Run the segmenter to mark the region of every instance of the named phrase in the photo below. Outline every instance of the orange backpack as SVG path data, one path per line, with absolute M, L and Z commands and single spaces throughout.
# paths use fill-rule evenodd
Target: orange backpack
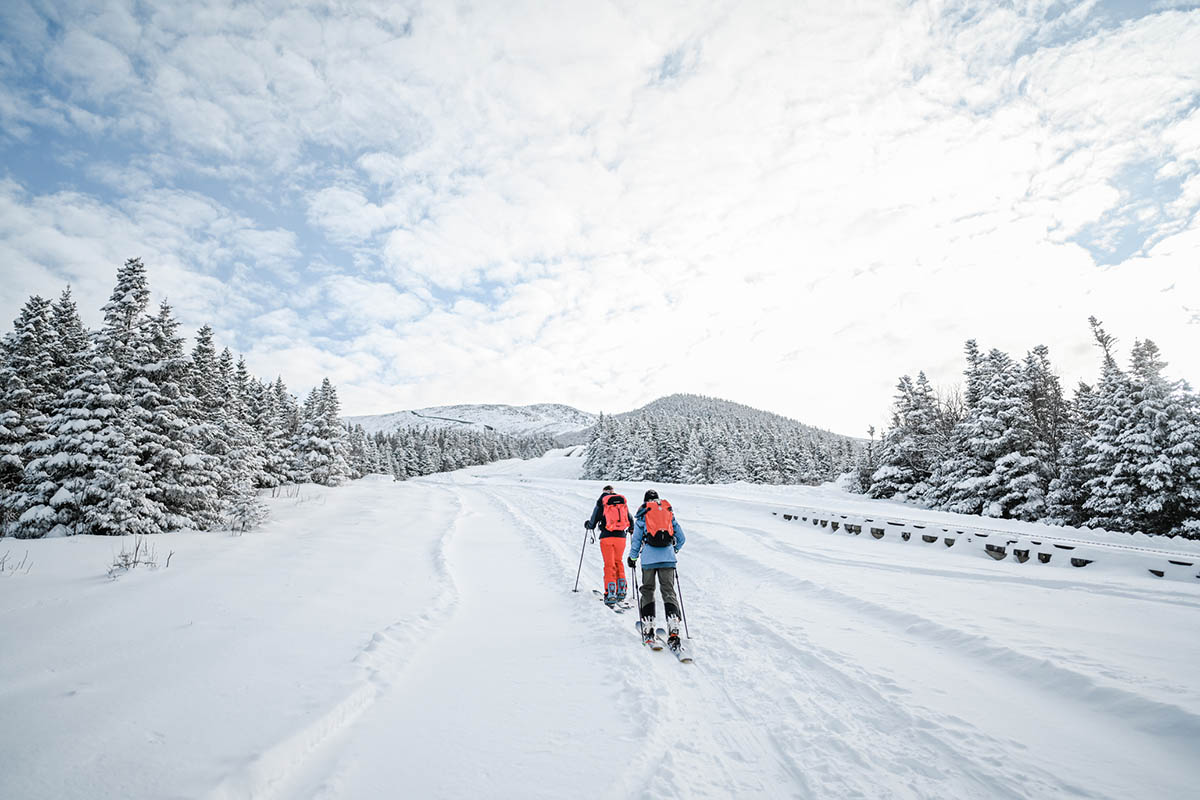
M 602 499 L 604 526 L 607 532 L 624 532 L 631 527 L 625 498 L 618 494 L 612 494 Z
M 655 547 L 664 547 L 672 545 L 674 541 L 673 522 L 673 511 L 669 502 L 660 499 L 646 502 L 644 518 L 645 530 L 644 544 Z

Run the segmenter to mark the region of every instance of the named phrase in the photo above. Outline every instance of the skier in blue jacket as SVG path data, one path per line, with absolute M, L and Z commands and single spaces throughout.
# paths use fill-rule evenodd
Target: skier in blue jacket
M 659 498 L 657 491 L 652 489 L 645 492 L 643 504 L 635 514 L 634 531 L 627 564 L 634 569 L 641 554 L 642 572 L 640 610 L 643 633 L 648 643 L 654 638 L 655 599 L 654 594 L 656 581 L 661 587 L 665 614 L 668 626 L 668 645 L 674 650 L 680 647 L 679 628 L 681 618 L 675 584 L 676 555 L 685 543 L 685 533 L 675 518 L 670 503 Z

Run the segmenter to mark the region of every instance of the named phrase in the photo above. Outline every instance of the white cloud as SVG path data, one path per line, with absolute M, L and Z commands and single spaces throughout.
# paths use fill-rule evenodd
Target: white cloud
M 897 375 L 925 368 L 939 383 L 957 381 L 964 338 L 1015 352 L 1048 343 L 1067 380 L 1095 375 L 1085 318 L 1096 313 L 1124 340 L 1156 338 L 1176 372 L 1200 383 L 1194 282 L 1200 160 L 1200 11 L 1169 11 L 1110 26 L 1096 4 L 983 4 L 968 18 L 929 2 L 902 7 L 882 2 L 812 8 L 769 3 L 651 4 L 359 4 L 326 8 L 157 4 L 147 20 L 112 6 L 98 15 L 71 14 L 71 27 L 44 48 L 63 91 L 0 90 L 0 118 L 20 136 L 44 126 L 116 135 L 143 151 L 129 166 L 109 158 L 82 168 L 121 194 L 112 198 L 8 185 L 0 249 L 23 274 L 0 299 L 6 309 L 54 276 L 84 276 L 131 254 L 156 254 L 166 285 L 194 317 L 212 313 L 233 338 L 253 343 L 253 362 L 303 386 L 305 370 L 338 376 L 349 411 L 363 412 L 469 400 L 565 401 L 590 409 L 622 410 L 666 392 L 691 389 L 730 397 L 852 433 L 883 420 Z M 188 185 L 193 175 L 229 188 L 234 201 Z M 255 222 L 260 209 L 295 213 L 291 221 Z M 1095 253 L 1119 253 L 1120 263 L 1098 268 Z
M 33 197 L 12 181 L 0 182 L 0 257 L 6 279 L 0 286 L 0 307 L 15 311 L 30 293 L 54 296 L 69 282 L 87 322 L 98 325 L 100 308 L 108 298 L 117 267 L 128 257 L 142 257 L 150 269 L 155 298 L 169 298 L 186 328 L 194 329 L 206 323 L 235 332 L 246 315 L 280 300 L 258 271 L 241 278 L 227 270 L 240 258 L 252 256 L 266 262 L 295 254 L 291 234 L 254 229 L 249 221 L 199 195 L 175 191 L 153 191 L 116 205 L 106 205 L 87 195 L 65 192 Z
M 90 33 L 73 28 L 67 32 L 60 43 L 46 57 L 47 66 L 57 79 L 79 89 L 89 100 L 102 101 L 114 93 L 130 88 L 136 80 L 128 55 L 113 44 Z
M 339 187 L 327 187 L 316 193 L 309 201 L 308 216 L 310 222 L 323 230 L 335 240 L 355 242 L 369 239 L 373 234 L 388 227 L 388 216 L 385 210 L 371 203 L 357 191 Z

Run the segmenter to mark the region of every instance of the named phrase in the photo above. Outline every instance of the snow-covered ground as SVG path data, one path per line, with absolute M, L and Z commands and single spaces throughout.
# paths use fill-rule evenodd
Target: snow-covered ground
M 1115 558 L 1085 567 L 992 560 L 981 549 L 846 534 L 780 515 L 800 507 L 897 519 L 906 509 L 818 489 L 767 487 L 663 487 L 688 534 L 679 572 L 697 662 L 687 666 L 638 644 L 631 615 L 612 614 L 589 591 L 599 583 L 599 548 L 587 546 L 580 593 L 571 593 L 587 515 L 600 485 L 579 480 L 578 450 L 400 483 L 372 477 L 338 489 L 303 487 L 271 501 L 273 521 L 246 536 L 179 534 L 151 539 L 160 561 L 173 551 L 169 568 L 139 568 L 111 581 L 105 571 L 125 542 L 89 537 L 0 543 L 0 552 L 33 562 L 27 574 L 0 575 L 0 798 L 191 797 L 460 797 L 1193 798 L 1200 781 L 1200 580 L 1160 580 Z M 645 486 L 621 485 L 632 501 Z M 937 523 L 978 523 L 937 514 Z
M 388 433 L 407 428 L 477 427 L 511 435 L 544 435 L 553 436 L 575 434 L 595 425 L 597 416 L 562 404 L 539 404 L 524 406 L 515 406 L 499 404 L 462 404 L 401 411 L 385 414 L 346 417 L 343 421 L 350 425 L 361 425 L 368 434 L 379 432 Z

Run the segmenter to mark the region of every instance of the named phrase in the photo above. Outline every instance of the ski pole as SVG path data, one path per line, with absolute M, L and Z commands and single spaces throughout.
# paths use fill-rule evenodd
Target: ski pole
M 630 572 L 631 582 L 633 586 L 635 597 L 635 604 L 639 611 L 639 616 L 641 607 L 640 600 L 640 592 L 637 580 L 636 567 L 630 566 Z
M 674 569 L 676 589 L 680 602 L 680 609 L 685 629 L 686 638 L 690 639 L 690 633 L 688 630 L 686 615 L 686 611 L 682 595 L 681 584 L 678 575 L 678 569 Z
M 575 586 L 573 592 L 578 592 L 578 584 L 581 573 L 582 562 L 588 538 L 589 531 L 586 527 L 581 549 L 581 553 Z

